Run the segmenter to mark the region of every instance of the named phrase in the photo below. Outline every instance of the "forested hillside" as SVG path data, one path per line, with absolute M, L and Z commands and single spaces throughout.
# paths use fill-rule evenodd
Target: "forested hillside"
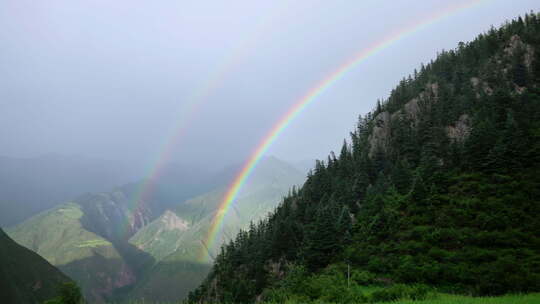
M 188 298 L 193 302 L 225 302 L 245 303 L 260 300 L 284 301 L 288 299 L 321 300 L 333 302 L 360 302 L 365 299 L 346 286 L 370 285 L 425 284 L 447 291 L 484 295 L 540 291 L 540 237 L 540 36 L 540 16 L 532 13 L 480 35 L 472 42 L 459 44 L 455 50 L 443 51 L 431 62 L 401 81 L 386 100 L 379 101 L 373 111 L 360 118 L 357 127 L 338 155 L 331 153 L 327 160 L 318 162 L 302 188 L 293 190 L 267 219 L 259 222 L 222 248 L 208 277 Z M 346 282 L 347 265 L 351 265 L 351 283 Z

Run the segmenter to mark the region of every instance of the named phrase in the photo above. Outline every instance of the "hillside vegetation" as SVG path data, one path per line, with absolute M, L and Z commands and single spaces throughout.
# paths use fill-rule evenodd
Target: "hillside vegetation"
M 1 302 L 7 304 L 32 303 L 39 303 L 57 295 L 57 289 L 62 283 L 71 282 L 69 278 L 37 254 L 13 241 L 1 228 L 0 230 L 0 288 Z
M 443 51 L 431 62 L 401 81 L 386 100 L 380 101 L 372 112 L 359 119 L 358 126 L 337 156 L 332 153 L 327 160 L 318 162 L 302 188 L 293 190 L 269 217 L 252 226 L 222 248 L 210 273 L 201 286 L 190 294 L 190 302 L 248 303 L 257 300 L 276 302 L 292 301 L 303 302 L 314 301 L 352 303 L 392 300 L 401 298 L 424 299 L 431 289 L 477 295 L 492 295 L 540 291 L 540 173 L 540 16 L 532 13 L 480 35 L 472 42 L 459 44 L 455 50 Z M 499 303 L 506 300 L 472 300 L 456 297 L 437 301 L 441 303 Z M 366 296 L 361 286 L 387 287 L 370 297 Z M 515 303 L 533 303 L 537 295 Z
M 35 216 L 24 222 L 8 230 L 9 235 L 22 245 L 34 251 L 67 274 L 82 286 L 86 298 L 91 301 L 103 301 L 105 296 L 111 293 L 114 288 L 131 284 L 135 278 L 134 273 L 120 253 L 110 241 L 97 234 L 86 229 L 81 221 L 84 214 L 80 205 L 72 202 L 64 204 Z

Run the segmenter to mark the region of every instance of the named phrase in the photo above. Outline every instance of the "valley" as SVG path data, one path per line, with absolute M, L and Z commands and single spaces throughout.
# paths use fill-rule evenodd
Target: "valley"
M 234 207 L 235 212 L 227 215 L 223 222 L 223 228 L 213 247 L 208 250 L 204 245 L 204 239 L 223 195 L 226 184 L 208 192 L 174 205 L 151 199 L 143 201 L 137 196 L 140 189 L 131 183 L 109 192 L 86 194 L 34 216 L 20 224 L 7 229 L 7 233 L 20 244 L 36 252 L 80 284 L 85 297 L 93 303 L 134 298 L 143 298 L 156 301 L 168 301 L 186 297 L 189 291 L 198 286 L 208 272 L 214 257 L 218 252 L 220 245 L 233 239 L 240 229 L 247 229 L 250 222 L 259 220 L 274 209 L 290 188 L 302 184 L 305 175 L 289 164 L 274 158 L 268 158 L 263 161 L 251 180 L 246 186 Z M 211 180 L 217 180 L 230 174 L 223 171 Z

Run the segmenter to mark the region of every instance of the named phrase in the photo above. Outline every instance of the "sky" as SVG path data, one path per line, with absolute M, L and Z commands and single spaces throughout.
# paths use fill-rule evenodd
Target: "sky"
M 112 160 L 135 162 L 151 167 L 164 160 L 212 166 L 222 166 L 245 161 L 273 126 L 307 91 L 349 59 L 385 35 L 443 9 L 460 0 L 446 1 L 341 1 L 313 0 L 235 1 L 51 0 L 0 0 L 0 155 L 17 157 L 34 157 L 45 154 L 81 155 Z M 540 10 L 540 3 L 535 0 L 486 0 L 479 4 L 446 17 L 385 48 L 357 66 L 322 94 L 291 123 L 267 153 L 285 160 L 296 161 L 326 157 L 331 150 L 338 151 L 343 141 L 353 129 L 359 115 L 372 110 L 377 100 L 386 98 L 393 87 L 422 63 L 430 62 L 443 49 L 454 49 L 460 41 L 470 41 L 478 34 L 526 12 Z

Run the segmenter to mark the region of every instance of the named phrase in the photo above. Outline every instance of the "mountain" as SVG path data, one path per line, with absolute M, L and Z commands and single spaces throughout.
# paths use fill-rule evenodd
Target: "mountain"
M 203 239 L 212 220 L 216 214 L 227 189 L 223 186 L 209 192 L 183 202 L 171 210 L 166 211 L 163 215 L 139 231 L 130 239 L 130 243 L 149 253 L 157 259 L 161 259 L 175 251 L 186 240 L 193 241 L 198 244 Z M 223 239 L 219 243 L 234 237 L 240 228 L 245 228 L 251 221 L 255 221 L 273 210 L 285 194 L 294 186 L 300 185 L 305 179 L 303 174 L 287 163 L 275 158 L 265 158 L 260 164 L 244 186 L 236 201 L 231 207 L 231 211 L 225 215 L 223 223 L 224 228 L 218 238 Z M 210 256 L 214 255 L 218 252 L 211 252 Z M 217 245 L 214 250 L 220 249 Z M 167 236 L 171 233 L 175 235 Z
M 126 240 L 134 231 L 153 219 L 152 210 L 149 203 L 133 199 L 133 193 L 125 189 L 119 188 L 112 192 L 106 193 L 86 194 L 74 200 L 43 212 L 7 230 L 8 234 L 18 242 L 42 256 L 48 261 L 77 281 L 83 290 L 85 298 L 92 302 L 103 302 L 117 289 L 134 283 L 137 277 L 138 271 L 147 263 L 153 263 L 151 258 L 128 244 Z
M 373 111 L 362 117 L 337 157 L 332 152 L 327 161 L 318 161 L 302 188 L 289 194 L 269 217 L 228 243 L 216 257 L 211 271 L 203 282 L 189 297 L 190 302 L 243 303 L 265 300 L 272 302 L 308 302 L 312 301 L 350 303 L 389 301 L 404 297 L 414 300 L 424 298 L 432 286 L 444 291 L 480 295 L 491 295 L 540 291 L 540 219 L 540 32 L 540 15 L 532 13 L 480 35 L 472 42 L 459 44 L 455 50 L 441 52 L 436 59 L 401 81 L 386 100 L 378 103 Z M 366 296 L 362 286 L 376 286 L 382 290 Z
M 182 299 L 203 280 L 210 267 L 210 261 L 201 261 L 201 256 L 216 256 L 221 245 L 233 239 L 241 229 L 248 229 L 251 221 L 255 222 L 264 217 L 275 208 L 282 198 L 292 187 L 300 185 L 305 179 L 304 174 L 299 171 L 289 164 L 275 158 L 267 158 L 262 160 L 244 187 L 228 213 L 224 217 L 220 231 L 216 237 L 215 244 L 212 248 L 208 249 L 204 243 L 212 221 L 225 194 L 227 189 L 222 187 L 181 203 L 172 210 L 168 210 L 153 222 L 141 229 L 130 239 L 130 243 L 153 257 L 157 262 L 136 286 L 129 296 L 132 298 L 141 298 L 157 301 L 172 301 Z
M 192 188 L 190 186 L 202 180 L 195 177 L 190 181 L 185 179 L 186 173 L 181 174 L 174 168 L 162 174 L 158 181 L 152 181 L 153 194 L 141 195 L 142 183 L 133 183 L 118 187 L 109 192 L 87 193 L 36 215 L 19 224 L 7 229 L 7 233 L 16 241 L 37 253 L 74 279 L 81 286 L 85 298 L 92 303 L 121 300 L 127 295 L 140 295 L 149 300 L 147 287 L 159 283 L 154 290 L 174 299 L 183 297 L 200 283 L 208 271 L 209 264 L 196 262 L 201 250 L 201 243 L 225 192 L 225 180 L 231 180 L 236 168 L 230 167 L 206 179 L 209 183 Z M 225 223 L 228 235 L 218 236 L 218 242 L 233 238 L 240 228 L 246 227 L 251 219 L 259 218 L 272 210 L 289 188 L 303 182 L 303 174 L 284 162 L 273 158 L 262 161 L 240 196 L 235 208 L 236 212 L 227 216 Z M 204 190 L 219 183 L 216 189 L 184 201 L 185 194 Z M 190 188 L 174 190 L 168 186 L 175 181 L 178 188 Z M 176 284 L 175 288 L 164 289 L 165 283 Z M 179 199 L 175 205 L 171 203 L 175 196 Z M 159 271 L 164 268 L 170 272 Z M 166 188 L 170 191 L 159 190 Z
M 7 304 L 32 303 L 41 303 L 56 296 L 58 288 L 62 283 L 72 281 L 69 278 L 39 255 L 13 241 L 1 228 L 0 230 L 0 291 L 2 302 Z
M 0 156 L 0 226 L 6 227 L 17 224 L 30 217 L 40 212 L 87 193 L 105 192 L 112 191 L 119 185 L 124 185 L 138 191 L 144 187 L 146 199 L 158 203 L 162 209 L 194 196 L 208 191 L 224 181 L 223 177 L 215 177 L 216 173 L 197 166 L 172 162 L 162 164 L 159 169 L 159 173 L 146 180 L 141 180 L 145 172 L 140 164 L 132 164 L 116 161 L 112 161 L 80 156 L 70 156 L 51 154 L 33 158 L 16 158 Z
M 314 159 L 306 159 L 302 160 L 299 160 L 292 162 L 292 165 L 299 170 L 299 171 L 304 172 L 307 174 L 313 167 L 316 162 L 316 160 Z
M 140 179 L 140 172 L 131 166 L 111 161 L 77 156 L 45 155 L 37 158 L 22 158 L 0 157 L 0 225 L 5 227 L 16 224 L 38 213 L 86 192 L 106 191 L 117 185 Z

